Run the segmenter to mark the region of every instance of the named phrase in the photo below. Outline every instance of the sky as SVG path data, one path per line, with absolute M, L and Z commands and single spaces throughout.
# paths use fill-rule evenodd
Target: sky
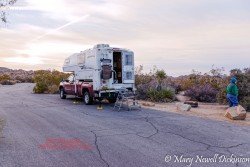
M 102 43 L 129 49 L 135 52 L 135 66 L 143 65 L 144 71 L 148 71 L 155 66 L 159 69 L 164 69 L 168 75 L 174 76 L 190 74 L 193 69 L 203 72 L 207 72 L 214 66 L 219 68 L 224 67 L 226 72 L 234 68 L 241 68 L 250 67 L 250 0 L 244 0 L 134 0 L 132 1 L 124 0 L 19 0 L 13 7 L 7 9 L 9 23 L 6 24 L 0 23 L 0 66 L 15 69 L 35 70 L 42 69 L 54 69 L 62 71 L 63 60 L 70 55 L 92 47 L 96 44 Z

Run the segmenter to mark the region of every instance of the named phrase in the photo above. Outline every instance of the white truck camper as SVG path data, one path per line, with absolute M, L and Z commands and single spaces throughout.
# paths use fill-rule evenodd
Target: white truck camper
M 131 50 L 126 49 L 111 47 L 107 44 L 96 44 L 93 48 L 83 51 L 74 54 L 65 59 L 63 67 L 63 72 L 72 72 L 74 75 L 75 91 L 76 93 L 80 90 L 76 90 L 78 87 L 77 82 L 87 82 L 92 85 L 90 88 L 88 85 L 88 91 L 91 98 L 104 98 L 111 93 L 116 98 L 118 92 L 121 88 L 125 88 L 132 91 L 135 91 L 134 61 L 134 54 Z

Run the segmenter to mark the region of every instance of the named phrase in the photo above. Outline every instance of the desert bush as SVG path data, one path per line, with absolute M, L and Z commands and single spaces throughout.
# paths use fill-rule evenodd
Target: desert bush
M 223 76 L 224 69 L 222 68 L 216 68 L 212 66 L 212 69 L 208 72 L 203 74 L 200 72 L 193 70 L 191 75 L 179 77 L 174 81 L 180 86 L 180 90 L 185 91 L 197 86 L 206 85 L 204 84 L 209 84 L 217 90 L 218 90 L 223 82 Z
M 33 89 L 34 93 L 45 93 L 48 89 L 48 85 L 44 82 L 37 82 Z
M 71 74 L 64 73 L 54 70 L 39 70 L 34 72 L 33 79 L 34 80 L 36 84 L 33 90 L 36 93 L 55 93 L 62 78 L 66 78 Z M 54 87 L 56 87 L 57 85 L 57 88 Z
M 5 74 L 4 75 L 0 75 L 0 81 L 9 80 L 10 80 L 10 76 Z
M 143 100 L 147 98 L 147 90 L 149 90 L 151 86 L 150 85 L 149 83 L 153 80 L 153 78 L 150 74 L 141 72 L 143 71 L 143 67 L 141 64 L 140 66 L 135 68 L 135 85 L 137 89 L 137 97 L 138 99 L 142 99 Z
M 223 104 L 227 104 L 228 102 L 226 96 L 227 94 L 226 89 L 229 83 L 229 77 L 225 77 L 224 79 L 223 77 L 221 84 L 219 85 L 218 92 L 216 96 L 217 100 L 218 103 Z
M 58 86 L 59 85 L 52 85 L 48 86 L 48 91 L 44 93 L 48 93 L 55 94 L 59 93 Z
M 217 95 L 217 101 L 221 104 L 225 104 L 227 103 L 226 94 L 226 88 L 229 83 L 229 79 L 232 77 L 238 78 L 237 79 L 237 86 L 239 90 L 238 101 L 239 99 L 239 104 L 240 104 L 248 111 L 250 111 L 250 68 L 246 68 L 242 70 L 238 69 L 232 69 L 230 72 L 230 76 L 226 77 L 228 78 L 223 79 L 223 82 L 220 87 L 219 92 Z
M 34 83 L 34 81 L 32 77 L 25 77 L 23 81 L 25 82 L 23 83 Z
M 0 84 L 3 85 L 12 85 L 16 84 L 16 81 L 6 80 L 2 80 L 1 82 L 0 80 Z
M 140 66 L 135 68 L 135 85 L 137 86 L 143 84 L 148 83 L 153 80 L 152 75 L 148 74 L 150 73 L 145 73 L 141 72 L 143 71 L 143 67 L 141 64 Z
M 32 77 L 33 76 L 28 76 L 22 77 L 24 76 L 20 77 L 22 76 L 19 76 L 15 77 L 15 80 L 20 81 L 22 83 L 34 83 L 34 81 Z
M 241 105 L 249 111 L 250 111 L 250 68 L 246 68 L 242 70 L 236 69 L 231 70 L 229 76 L 223 75 L 224 69 L 211 67 L 213 68 L 208 72 L 203 74 L 200 72 L 193 70 L 192 74 L 187 76 L 173 77 L 157 77 L 157 70 L 159 74 L 159 70 L 154 66 L 154 70 L 148 73 L 142 73 L 143 66 L 139 66 L 141 67 L 136 68 L 135 75 L 138 99 L 149 99 L 155 101 L 159 101 L 156 99 L 163 97 L 163 96 L 160 92 L 158 85 L 161 85 L 161 89 L 166 89 L 173 88 L 175 94 L 181 91 L 186 91 L 185 95 L 190 96 L 194 100 L 205 102 L 218 102 L 221 104 L 227 104 L 226 93 L 226 88 L 229 83 L 229 79 L 232 77 L 236 77 L 238 81 L 237 84 L 239 90 L 239 94 L 238 98 Z M 165 71 L 162 71 L 159 76 L 166 76 Z
M 195 100 L 201 102 L 207 102 L 212 103 L 217 101 L 216 96 L 218 92 L 214 87 L 209 84 L 204 84 L 206 85 L 197 86 L 199 87 L 194 87 L 189 90 L 186 91 L 184 95 L 187 96 L 191 97 L 192 100 Z
M 146 100 L 147 99 L 152 101 L 156 101 L 161 102 L 159 101 L 166 102 L 171 101 L 174 99 L 175 95 L 175 91 L 168 82 L 167 80 L 167 76 L 164 70 L 159 70 L 154 66 L 153 70 L 152 71 L 151 69 L 149 73 L 144 73 L 142 72 L 143 68 L 143 66 L 138 66 L 140 67 L 136 67 L 135 74 L 135 81 L 137 89 L 137 98 L 142 100 Z
M 247 96 L 243 98 L 240 102 L 240 104 L 247 110 L 245 111 L 250 111 L 250 96 Z
M 138 99 L 143 100 L 147 99 L 147 93 L 150 88 L 150 85 L 146 83 L 147 84 L 141 84 L 137 86 L 137 92 L 136 90 L 137 98 Z
M 152 100 L 150 101 L 161 102 L 168 102 L 173 101 L 173 100 L 175 96 L 175 94 L 173 90 L 171 89 L 161 89 L 160 91 L 155 89 L 151 89 L 147 91 L 147 95 L 148 99 Z

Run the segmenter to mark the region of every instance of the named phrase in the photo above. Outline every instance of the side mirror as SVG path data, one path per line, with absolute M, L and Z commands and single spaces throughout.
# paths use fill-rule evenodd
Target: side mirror
M 61 82 L 64 82 L 65 81 L 63 77 L 61 80 Z

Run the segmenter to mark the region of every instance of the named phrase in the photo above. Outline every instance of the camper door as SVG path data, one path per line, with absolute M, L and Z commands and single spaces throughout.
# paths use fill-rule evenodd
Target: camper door
M 123 73 L 122 78 L 123 76 L 123 83 L 126 84 L 133 84 L 134 82 L 134 56 L 133 52 L 131 52 L 125 51 L 125 53 L 124 51 L 122 55 L 123 61 Z

